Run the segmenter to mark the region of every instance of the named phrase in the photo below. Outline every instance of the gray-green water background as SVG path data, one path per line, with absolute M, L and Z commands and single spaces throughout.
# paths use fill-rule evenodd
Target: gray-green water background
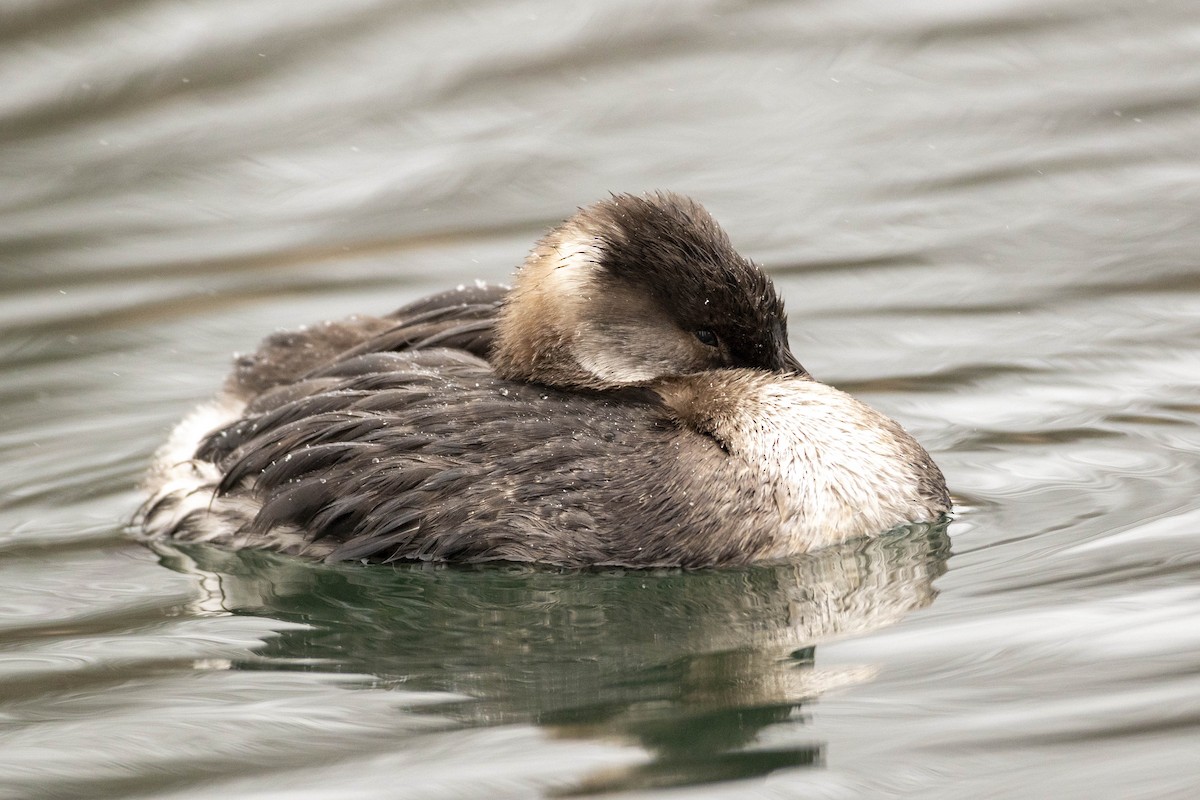
M 714 798 L 1194 797 L 1200 789 L 1200 65 L 1200 10 L 1192 0 L 1049 0 L 777 2 L 269 2 L 265 0 L 11 0 L 0 5 L 0 735 L 0 796 L 15 798 L 515 798 L 588 794 Z M 742 251 L 768 267 L 788 301 L 794 352 L 817 375 L 899 418 L 942 463 L 961 508 L 948 536 L 926 532 L 829 551 L 789 566 L 703 574 L 327 568 L 267 556 L 144 548 L 122 536 L 140 473 L 173 422 L 218 387 L 231 355 L 274 329 L 395 307 L 428 292 L 477 278 L 502 281 L 545 227 L 609 192 L 661 188 L 693 194 L 716 214 Z

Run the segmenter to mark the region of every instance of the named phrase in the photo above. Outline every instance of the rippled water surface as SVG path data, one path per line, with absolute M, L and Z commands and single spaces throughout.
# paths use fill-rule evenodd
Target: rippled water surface
M 991 2 L 349 2 L 16 0 L 0 7 L 0 680 L 0 796 L 16 798 L 510 798 L 594 795 L 641 797 L 1196 797 L 1200 788 L 1200 15 L 1192 0 L 995 0 Z M 694 194 L 725 224 L 738 248 L 770 269 L 788 302 L 794 351 L 815 374 L 898 417 L 943 465 L 960 508 L 948 530 L 921 529 L 816 554 L 791 565 L 729 571 L 564 573 L 515 568 L 445 569 L 313 565 L 270 555 L 136 545 L 124 536 L 139 475 L 172 423 L 218 387 L 230 357 L 275 328 L 394 308 L 427 292 L 476 278 L 502 281 L 545 227 L 609 192 L 660 188 Z

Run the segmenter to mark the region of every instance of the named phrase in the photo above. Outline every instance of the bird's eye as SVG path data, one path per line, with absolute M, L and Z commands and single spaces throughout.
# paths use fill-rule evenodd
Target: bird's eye
M 712 330 L 702 329 L 695 331 L 696 338 L 703 344 L 710 347 L 716 347 L 718 344 L 718 339 L 716 335 Z

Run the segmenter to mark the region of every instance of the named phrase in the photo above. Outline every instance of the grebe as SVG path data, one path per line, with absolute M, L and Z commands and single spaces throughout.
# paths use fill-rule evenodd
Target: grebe
M 620 195 L 583 209 L 541 239 L 518 271 L 512 288 L 479 284 L 423 299 L 384 317 L 359 317 L 269 337 L 254 355 L 239 358 L 219 397 L 179 424 L 144 483 L 149 496 L 134 522 L 142 535 L 274 550 L 325 560 L 521 561 L 563 566 L 719 566 L 782 559 L 847 539 L 877 535 L 907 523 L 939 521 L 951 508 L 944 477 L 925 450 L 895 422 L 852 397 L 811 378 L 789 350 L 783 305 L 766 273 L 734 251 L 726 235 L 700 205 L 677 194 Z

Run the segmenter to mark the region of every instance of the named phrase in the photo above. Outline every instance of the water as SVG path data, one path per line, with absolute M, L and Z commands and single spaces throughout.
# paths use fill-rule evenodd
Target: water
M 1200 791 L 1200 544 L 1200 23 L 1189 0 L 761 3 L 346 2 L 314 8 L 276 2 L 12 2 L 0 15 L 0 576 L 0 796 L 18 798 L 732 797 L 1191 797 Z M 172 423 L 218 386 L 230 357 L 272 330 L 361 311 L 380 312 L 459 281 L 503 279 L 542 229 L 608 192 L 655 188 L 694 194 L 723 222 L 741 251 L 768 266 L 789 303 L 794 352 L 813 373 L 900 418 L 942 464 L 960 507 L 952 526 L 827 551 L 785 567 L 689 573 L 326 567 L 260 554 L 140 546 L 123 536 L 139 475 Z

